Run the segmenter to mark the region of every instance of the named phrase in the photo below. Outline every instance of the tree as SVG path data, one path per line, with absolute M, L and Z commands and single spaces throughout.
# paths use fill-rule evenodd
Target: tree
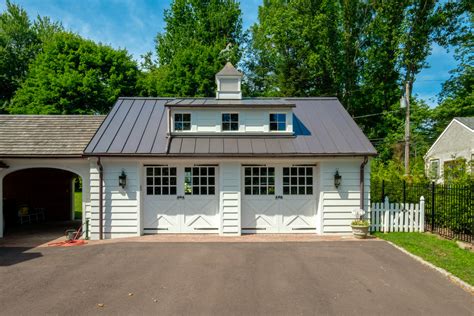
M 156 38 L 156 51 L 157 59 L 155 67 L 149 67 L 140 81 L 141 93 L 147 95 L 174 96 L 211 96 L 215 94 L 215 83 L 214 76 L 223 66 L 227 58 L 236 65 L 240 58 L 240 46 L 243 41 L 241 12 L 238 1 L 230 0 L 174 0 L 169 10 L 165 10 L 165 15 L 164 19 L 166 23 L 165 32 L 158 34 Z M 229 43 L 232 44 L 231 55 L 223 56 L 221 52 Z
M 318 1 L 298 0 L 293 1 L 277 0 L 265 0 L 263 6 L 259 7 L 258 22 L 252 26 L 251 58 L 247 58 L 246 66 L 252 74 L 246 79 L 254 94 L 263 95 L 298 96 L 331 95 L 338 95 L 340 91 L 339 82 L 341 61 L 340 48 L 341 44 L 338 25 L 340 13 L 338 3 L 331 1 Z
M 138 67 L 126 50 L 115 50 L 108 46 L 98 44 L 71 33 L 62 32 L 56 34 L 47 42 L 30 67 L 27 77 L 21 86 L 16 92 L 8 109 L 10 113 L 21 114 L 80 114 L 107 113 L 118 97 L 126 95 L 135 95 Z
M 0 14 L 0 106 L 3 106 L 13 95 L 15 91 L 20 85 L 27 73 L 29 63 L 33 60 L 40 47 L 40 41 L 25 10 L 7 0 L 6 5 L 6 11 Z
M 446 4 L 447 8 L 442 12 L 445 12 L 442 30 L 445 30 L 437 40 L 442 44 L 455 46 L 455 57 L 459 64 L 457 68 L 452 71 L 450 79 L 445 82 L 439 99 L 439 104 L 434 111 L 435 124 L 434 128 L 435 132 L 435 137 L 440 134 L 454 117 L 461 116 L 474 116 L 474 95 L 473 91 L 474 83 L 474 32 L 473 27 L 474 19 L 473 6 L 471 2 L 461 1 Z

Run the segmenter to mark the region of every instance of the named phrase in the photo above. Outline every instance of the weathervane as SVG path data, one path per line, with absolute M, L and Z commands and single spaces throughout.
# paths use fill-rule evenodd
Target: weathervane
M 219 54 L 220 56 L 225 55 L 226 55 L 225 58 L 226 56 L 226 61 L 229 62 L 230 60 L 230 54 L 232 50 L 232 45 L 233 47 L 232 43 L 228 43 L 225 48 L 226 49 L 221 50 Z

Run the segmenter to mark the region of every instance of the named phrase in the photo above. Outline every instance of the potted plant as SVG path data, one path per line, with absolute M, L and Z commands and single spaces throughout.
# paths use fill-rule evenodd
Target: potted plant
M 353 213 L 356 218 L 354 221 L 352 221 L 351 225 L 353 232 L 354 237 L 360 239 L 364 239 L 367 237 L 369 229 L 370 224 L 368 220 L 363 218 L 365 211 L 362 209 L 357 209 L 353 211 Z

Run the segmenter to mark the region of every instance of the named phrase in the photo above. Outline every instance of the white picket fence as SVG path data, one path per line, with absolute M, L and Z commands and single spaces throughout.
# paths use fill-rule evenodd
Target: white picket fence
M 388 196 L 383 203 L 373 203 L 370 214 L 371 231 L 392 232 L 424 232 L 424 221 L 425 201 L 423 195 L 420 199 L 419 204 L 407 203 L 406 204 L 400 203 L 389 203 Z

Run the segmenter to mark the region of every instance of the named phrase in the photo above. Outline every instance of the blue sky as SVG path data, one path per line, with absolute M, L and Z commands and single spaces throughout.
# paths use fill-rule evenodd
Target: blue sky
M 87 38 L 107 44 L 117 48 L 125 48 L 138 60 L 145 52 L 154 50 L 154 38 L 158 32 L 163 31 L 164 26 L 163 15 L 163 10 L 169 7 L 170 0 L 18 0 L 13 2 L 20 4 L 32 18 L 38 15 L 48 16 L 55 20 L 61 21 L 65 27 Z M 450 76 L 448 72 L 456 67 L 456 62 L 453 57 L 453 52 L 447 52 L 444 48 L 434 45 L 431 55 L 428 59 L 429 68 L 423 70 L 417 77 L 414 87 L 414 93 L 425 100 L 430 105 L 436 105 L 437 95 L 441 89 L 441 84 Z M 257 21 L 258 9 L 263 0 L 241 0 L 241 6 L 243 13 L 243 20 L 245 29 Z M 0 11 L 5 10 L 5 0 L 0 0 Z

